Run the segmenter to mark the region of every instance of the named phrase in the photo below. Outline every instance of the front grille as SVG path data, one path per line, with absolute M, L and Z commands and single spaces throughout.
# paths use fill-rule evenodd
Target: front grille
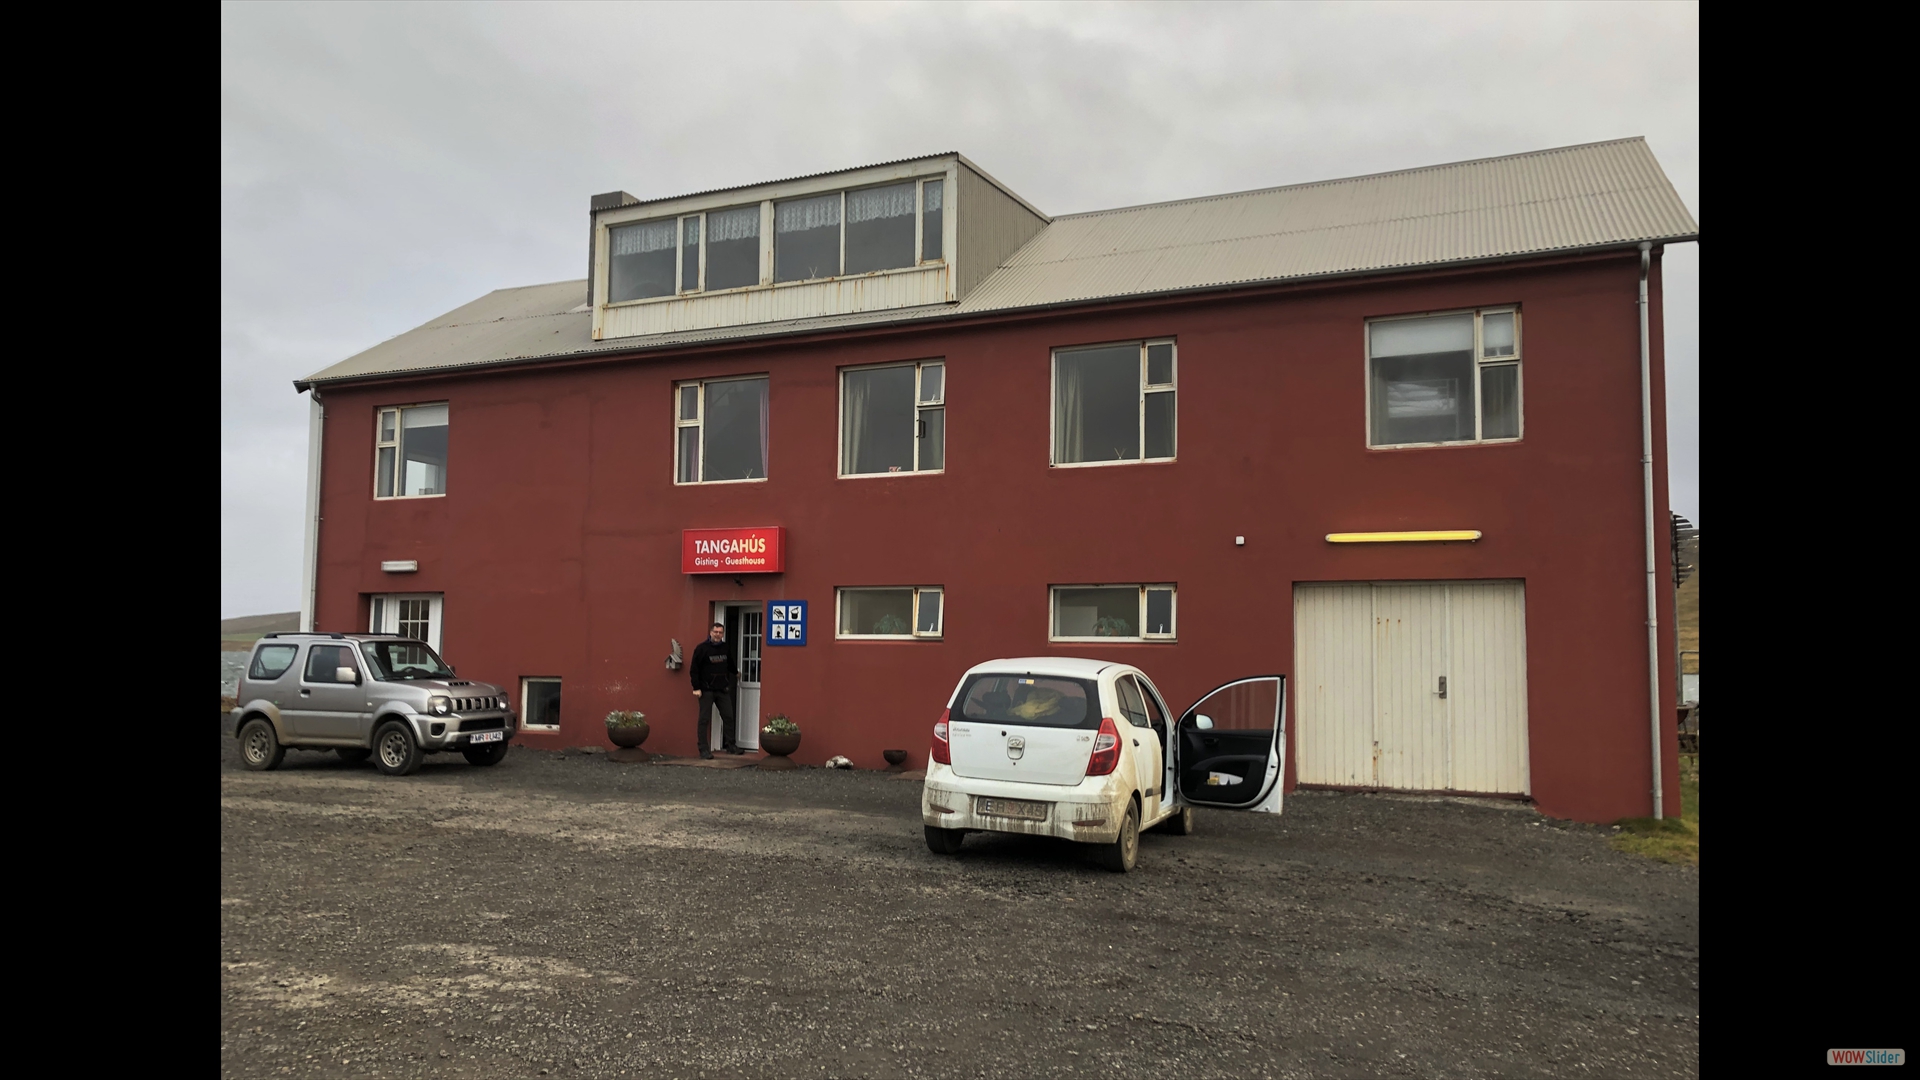
M 474 712 L 496 710 L 502 708 L 502 699 L 498 697 L 465 697 L 452 699 L 453 711 L 458 712 Z
M 505 724 L 504 718 L 500 717 L 463 720 L 456 729 L 461 732 L 467 732 L 487 730 L 499 730 L 504 728 Z

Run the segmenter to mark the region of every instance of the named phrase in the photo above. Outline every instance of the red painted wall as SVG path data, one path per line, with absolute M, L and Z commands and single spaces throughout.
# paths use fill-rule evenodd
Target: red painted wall
M 880 767 L 882 748 L 905 747 L 923 765 L 931 726 L 963 669 L 994 656 L 1066 654 L 1126 660 L 1148 670 L 1176 709 L 1230 677 L 1292 669 L 1292 584 L 1299 581 L 1484 578 L 1525 579 L 1532 792 L 1544 813 L 1596 822 L 1651 812 L 1637 312 L 1638 253 L 1552 263 L 1277 290 L 1225 299 L 1119 304 L 1101 311 L 749 345 L 327 389 L 317 626 L 364 629 L 368 593 L 445 592 L 444 652 L 464 675 L 516 688 L 523 675 L 563 677 L 563 731 L 521 736 L 527 745 L 605 744 L 600 719 L 611 708 L 645 710 L 655 727 L 649 750 L 691 752 L 695 709 L 685 672 L 663 667 L 672 637 L 690 654 L 716 600 L 808 599 L 813 607 L 809 646 L 765 649 L 762 711 L 789 713 L 803 728 L 803 762 L 845 753 L 860 767 Z M 1525 440 L 1514 445 L 1367 450 L 1362 326 L 1366 317 L 1514 302 L 1523 306 Z M 1091 469 L 1049 469 L 1050 348 L 1161 335 L 1179 340 L 1178 461 Z M 841 366 L 941 357 L 947 361 L 947 472 L 880 479 L 837 479 L 837 374 Z M 677 379 L 770 374 L 770 480 L 753 484 L 675 487 L 671 387 Z M 1048 584 L 1177 582 L 1178 644 L 1049 645 Z M 376 407 L 437 399 L 451 403 L 448 496 L 377 503 L 371 496 Z M 944 585 L 945 639 L 938 642 L 835 642 L 832 623 L 836 585 Z M 774 577 L 682 576 L 681 529 L 776 524 L 788 529 L 788 572 Z M 1328 531 L 1480 528 L 1483 541 L 1456 545 L 1327 545 Z M 1656 514 L 1667 516 L 1664 406 L 1657 258 L 1653 294 Z M 1673 701 L 1672 596 L 1662 612 L 1662 702 Z M 1665 801 L 1679 812 L 1672 709 L 1666 708 Z M 382 574 L 381 560 L 418 559 L 416 574 Z M 1657 530 L 1665 583 L 1667 530 Z

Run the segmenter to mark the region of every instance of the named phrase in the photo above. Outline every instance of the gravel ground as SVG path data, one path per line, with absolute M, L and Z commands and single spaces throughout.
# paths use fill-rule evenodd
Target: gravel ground
M 910 1077 L 1677 1076 L 1699 1073 L 1699 872 L 1611 852 L 1600 829 L 1551 821 L 1516 803 L 1300 792 L 1280 816 L 1201 811 L 1195 836 L 1146 835 L 1134 874 L 1106 873 L 1066 842 L 973 835 L 958 859 L 930 855 L 919 832 L 919 784 L 869 772 L 717 770 L 614 764 L 603 755 L 516 750 L 492 770 L 440 755 L 408 779 L 297 750 L 276 773 L 245 772 L 222 724 L 221 1063 L 223 1076 Z

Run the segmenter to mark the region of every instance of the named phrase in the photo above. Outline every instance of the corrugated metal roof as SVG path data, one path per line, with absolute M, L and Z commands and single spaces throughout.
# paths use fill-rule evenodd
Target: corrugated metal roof
M 1698 238 L 1698 227 L 1642 139 L 1634 138 L 1359 177 L 1057 217 L 988 277 L 962 303 L 596 341 L 583 303 L 585 280 L 499 290 L 305 379 L 296 386 L 383 375 L 811 332 L 1331 276 L 1373 273 Z

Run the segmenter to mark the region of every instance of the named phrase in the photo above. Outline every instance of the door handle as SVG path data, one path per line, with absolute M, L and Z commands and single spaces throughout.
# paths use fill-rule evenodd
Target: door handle
M 1137 747 L 1141 744 L 1137 738 L 1132 740 L 1132 745 Z
M 302 689 L 300 692 L 300 696 L 305 697 L 310 697 L 311 691 L 307 689 Z
M 1438 686 L 1437 693 L 1440 698 L 1445 699 L 1447 696 L 1447 677 L 1443 675 L 1438 677 Z

